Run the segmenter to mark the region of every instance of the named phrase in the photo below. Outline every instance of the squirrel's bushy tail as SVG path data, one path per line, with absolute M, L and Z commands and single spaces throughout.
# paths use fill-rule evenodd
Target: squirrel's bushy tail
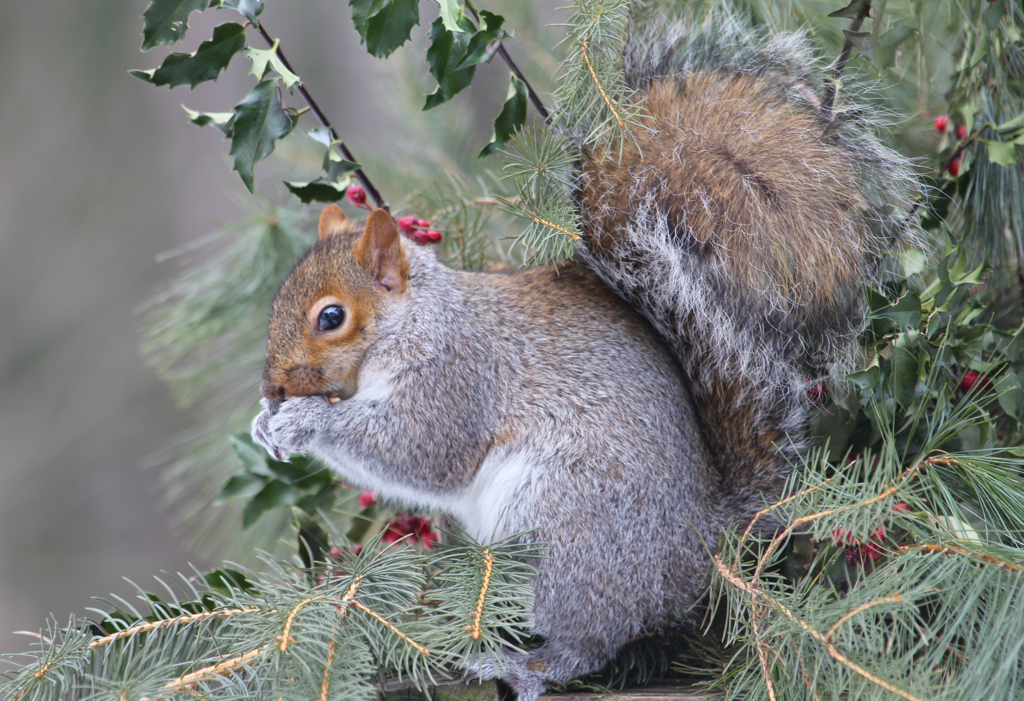
M 644 104 L 644 123 L 622 149 L 584 150 L 577 188 L 585 244 L 581 259 L 645 314 L 668 341 L 690 380 L 711 453 L 721 474 L 723 519 L 748 519 L 783 484 L 804 441 L 805 393 L 809 380 L 843 377 L 850 368 L 864 320 L 862 283 L 874 274 L 880 254 L 908 232 L 917 180 L 905 159 L 880 144 L 863 114 L 846 93 L 833 112 L 821 109 L 823 67 L 800 34 L 764 36 L 742 28 L 734 19 L 719 15 L 697 28 L 632 28 L 624 56 L 626 81 Z

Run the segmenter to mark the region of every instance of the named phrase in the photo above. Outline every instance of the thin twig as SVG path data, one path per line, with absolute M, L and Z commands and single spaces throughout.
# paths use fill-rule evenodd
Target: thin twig
M 170 691 L 174 692 L 194 684 L 204 679 L 219 676 L 245 665 L 261 655 L 269 645 L 263 645 L 244 654 L 198 670 L 167 683 L 163 688 Z
M 290 635 L 290 631 L 296 616 L 299 611 L 303 606 L 312 601 L 321 598 L 318 594 L 317 596 L 309 597 L 301 601 L 290 611 L 285 623 L 284 629 L 281 635 L 277 636 L 276 641 L 279 643 L 281 652 L 286 652 L 288 644 L 295 641 Z
M 301 81 L 297 86 L 299 92 L 304 100 L 323 127 L 328 128 L 333 141 L 338 147 L 345 159 L 354 163 L 358 162 L 345 144 L 339 137 L 336 131 L 316 102 Z M 389 206 L 361 168 L 354 170 L 353 174 L 367 192 L 379 207 L 389 211 Z M 270 46 L 274 47 L 274 41 L 261 22 L 255 27 Z M 296 73 L 278 45 L 275 52 L 285 67 L 291 72 Z
M 379 614 L 358 601 L 353 599 L 351 604 L 372 617 L 387 627 L 392 632 L 411 646 L 424 656 L 430 656 L 430 651 L 403 632 Z
M 481 637 L 481 620 L 485 602 L 486 595 L 491 581 L 494 558 L 489 548 L 485 548 L 483 552 L 485 569 L 483 580 L 476 609 L 474 615 L 474 621 L 472 625 L 467 627 L 471 630 L 472 639 L 477 640 Z
M 898 546 L 898 550 L 903 553 L 917 552 L 934 553 L 953 553 L 982 561 L 988 564 L 995 565 L 1016 573 L 1024 573 L 1024 567 L 1019 565 L 985 553 L 973 552 L 960 546 L 949 544 L 923 544 L 911 546 Z
M 209 618 L 223 618 L 245 613 L 257 612 L 261 610 L 252 606 L 252 608 L 221 610 L 223 611 L 204 612 L 136 625 L 105 637 L 95 639 L 89 643 L 89 648 L 97 648 L 120 639 L 133 636 L 139 633 L 152 631 L 164 627 L 182 625 Z
M 580 237 L 571 231 L 551 222 L 541 219 L 533 212 L 527 210 L 531 216 L 532 222 L 543 225 L 561 232 L 568 235 L 573 238 L 574 241 L 580 241 Z
M 614 116 L 619 127 L 623 128 L 625 125 L 617 109 L 617 102 L 606 93 L 595 71 L 588 55 L 588 42 L 584 41 L 581 48 L 581 54 L 585 61 L 593 80 L 605 102 Z
M 845 38 L 838 58 L 834 67 L 832 80 L 826 87 L 826 93 L 821 108 L 821 114 L 826 122 L 830 122 L 832 118 L 832 111 L 840 80 L 853 48 L 852 41 L 848 35 L 844 34 Z M 856 17 L 851 22 L 847 32 L 858 32 L 864 19 L 868 16 L 871 8 L 871 0 L 865 0 L 859 9 Z
M 326 664 L 323 673 L 323 677 L 321 687 L 320 701 L 328 701 L 328 695 L 330 684 L 330 667 L 333 662 L 336 645 L 333 639 L 329 642 L 328 653 Z
M 865 603 L 848 612 L 843 616 L 825 633 L 825 637 L 830 640 L 840 626 L 852 618 L 866 610 L 887 603 L 903 603 L 903 599 L 897 594 Z
M 513 60 L 504 46 L 499 39 L 497 51 L 498 54 L 517 78 L 523 82 L 527 89 L 530 99 L 537 111 L 549 125 L 551 121 L 550 114 L 534 89 L 525 76 Z M 472 2 L 467 2 L 466 6 L 474 18 L 479 25 L 480 18 L 478 13 Z

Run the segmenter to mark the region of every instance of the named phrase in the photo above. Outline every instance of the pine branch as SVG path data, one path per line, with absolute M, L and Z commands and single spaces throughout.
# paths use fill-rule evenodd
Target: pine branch
M 353 163 L 358 162 L 336 131 L 303 83 L 299 82 L 296 86 L 302 97 L 321 125 L 329 130 L 333 143 L 338 146 L 344 158 Z M 376 203 L 378 207 L 390 211 L 389 206 L 361 168 L 354 170 L 353 174 L 363 187 Z M 281 50 L 279 42 L 275 42 L 261 20 L 256 26 L 256 28 L 269 46 L 274 48 L 281 61 L 288 70 L 294 72 L 293 68 Z

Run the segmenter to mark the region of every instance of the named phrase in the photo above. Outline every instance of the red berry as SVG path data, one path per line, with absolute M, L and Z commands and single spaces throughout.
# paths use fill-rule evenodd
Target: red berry
M 910 508 L 906 503 L 900 502 L 896 502 L 892 508 L 894 512 L 909 512 Z
M 408 215 L 397 220 L 400 229 L 408 235 L 414 230 L 417 221 L 414 216 Z
M 873 561 L 877 561 L 883 557 L 884 553 L 881 547 L 877 544 L 873 543 L 869 543 L 861 548 L 862 557 L 867 556 Z
M 874 533 L 870 536 L 871 540 L 880 542 L 886 539 L 886 532 L 884 526 L 879 525 L 875 529 Z
M 964 375 L 959 384 L 958 389 L 961 392 L 965 393 L 969 392 L 980 377 L 980 373 L 974 370 L 970 370 Z
M 415 221 L 415 225 L 420 228 L 425 229 L 429 228 L 430 224 L 428 220 L 423 219 L 419 219 Z
M 832 533 L 832 540 L 836 546 L 845 545 L 851 545 L 856 542 L 851 531 L 845 528 L 841 527 L 835 529 Z
M 961 141 L 966 138 L 968 131 L 966 125 L 960 125 L 956 131 L 956 138 Z
M 369 491 L 363 491 L 359 497 L 359 503 L 362 510 L 377 505 L 376 493 Z
M 956 158 L 950 163 L 948 169 L 951 176 L 957 177 L 960 173 L 960 159 Z
M 429 230 L 425 232 L 425 240 L 429 243 L 435 244 L 441 241 L 442 237 L 441 232 L 434 230 Z
M 948 125 L 949 119 L 947 115 L 941 115 L 934 120 L 934 126 L 937 131 L 941 133 L 946 131 Z
M 818 406 L 822 405 L 824 403 L 827 396 L 827 387 L 822 383 L 818 383 L 809 388 L 806 393 L 807 397 L 811 404 Z
M 363 549 L 361 545 L 354 545 L 351 550 L 351 552 L 355 555 L 360 555 Z
M 346 194 L 348 201 L 358 207 L 370 210 L 371 208 L 366 201 L 366 193 L 363 187 L 359 185 L 353 184 L 348 187 Z

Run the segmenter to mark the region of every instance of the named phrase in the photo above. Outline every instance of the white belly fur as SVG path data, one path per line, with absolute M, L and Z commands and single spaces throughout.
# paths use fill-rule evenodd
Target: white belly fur
M 506 453 L 498 449 L 486 456 L 472 482 L 458 493 L 433 493 L 417 489 L 403 483 L 385 479 L 352 456 L 331 455 L 330 464 L 344 478 L 360 487 L 375 492 L 386 501 L 393 501 L 413 509 L 419 508 L 443 512 L 455 518 L 475 540 L 485 544 L 512 534 L 511 523 L 515 520 L 508 514 L 518 491 L 529 486 L 536 466 L 528 453 Z

